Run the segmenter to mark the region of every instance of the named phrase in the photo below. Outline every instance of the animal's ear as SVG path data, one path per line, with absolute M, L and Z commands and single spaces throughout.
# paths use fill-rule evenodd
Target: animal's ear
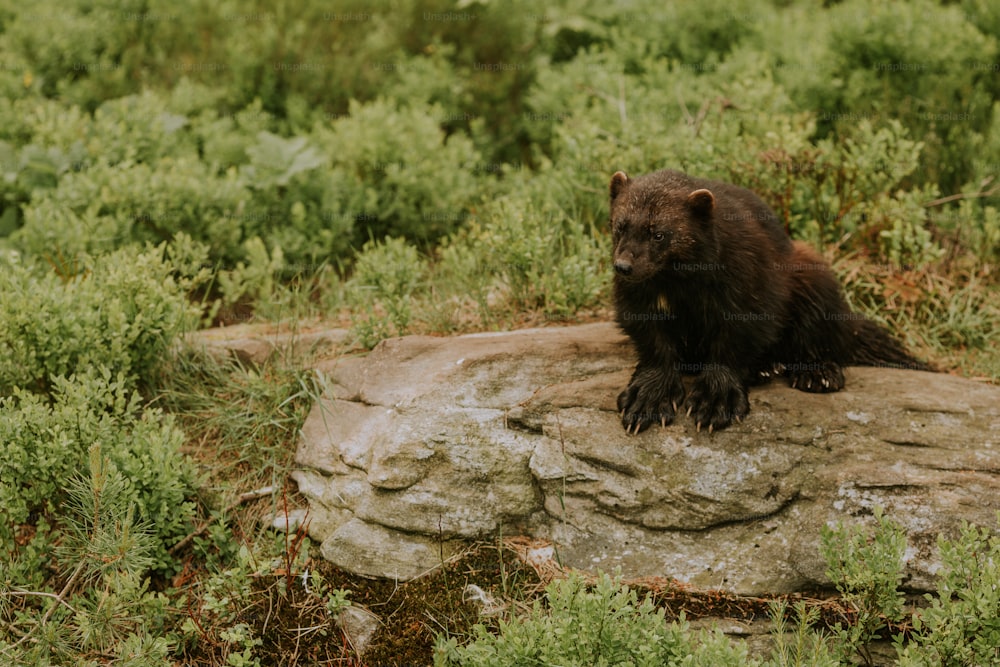
M 614 201 L 628 182 L 629 179 L 626 173 L 622 171 L 617 171 L 612 177 L 610 183 L 610 193 L 611 201 Z
M 715 198 L 711 191 L 707 189 L 699 189 L 690 193 L 687 198 L 687 204 L 694 214 L 704 218 L 709 216 L 713 210 L 715 205 Z

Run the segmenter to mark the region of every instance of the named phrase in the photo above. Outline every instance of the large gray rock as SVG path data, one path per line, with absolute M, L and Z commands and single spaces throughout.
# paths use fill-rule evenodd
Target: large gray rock
M 415 336 L 385 341 L 368 355 L 330 359 L 319 364 L 330 386 L 307 420 L 297 454 L 296 479 L 310 502 L 311 533 L 322 542 L 322 554 L 339 566 L 366 575 L 407 579 L 434 567 L 469 539 L 521 533 L 553 540 L 562 564 L 588 569 L 621 567 L 626 576 L 671 576 L 701 587 L 722 588 L 745 594 L 797 591 L 827 584 L 818 546 L 821 526 L 838 521 L 868 521 L 876 504 L 908 530 L 907 585 L 917 589 L 931 588 L 936 564 L 935 540 L 939 532 L 953 535 L 962 520 L 993 526 L 1000 501 L 1000 387 L 941 374 L 874 368 L 848 368 L 846 390 L 835 394 L 806 394 L 779 381 L 751 390 L 749 418 L 719 433 L 696 432 L 689 418 L 633 436 L 625 435 L 615 408 L 615 398 L 628 381 L 635 359 L 629 343 L 612 324 L 596 324 L 444 338 Z

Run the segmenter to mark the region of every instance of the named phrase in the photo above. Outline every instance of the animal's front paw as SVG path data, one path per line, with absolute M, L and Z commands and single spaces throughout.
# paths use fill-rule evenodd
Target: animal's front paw
M 658 369 L 637 369 L 628 386 L 618 397 L 617 403 L 626 432 L 636 434 L 658 421 L 662 426 L 672 423 L 678 407 L 684 401 L 684 389 L 680 379 L 676 374 L 668 374 Z
M 737 378 L 730 373 L 717 373 L 700 377 L 692 389 L 687 401 L 688 413 L 695 421 L 697 431 L 706 426 L 710 432 L 727 427 L 734 421 L 742 420 L 750 411 L 747 390 Z
M 833 362 L 812 362 L 814 363 L 791 364 L 785 368 L 791 386 L 805 392 L 818 393 L 836 392 L 843 388 L 845 384 L 844 374 L 840 366 Z

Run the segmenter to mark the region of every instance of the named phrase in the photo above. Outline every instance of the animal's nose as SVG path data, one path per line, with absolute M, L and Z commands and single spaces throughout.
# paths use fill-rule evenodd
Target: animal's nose
M 623 259 L 619 259 L 614 262 L 614 268 L 617 273 L 621 275 L 626 276 L 630 275 L 632 271 L 632 267 L 631 263 Z

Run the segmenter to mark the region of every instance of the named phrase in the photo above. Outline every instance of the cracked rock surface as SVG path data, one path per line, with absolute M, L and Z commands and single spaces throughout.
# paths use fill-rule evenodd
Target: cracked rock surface
M 310 532 L 322 542 L 322 554 L 340 567 L 363 575 L 409 579 L 434 567 L 469 540 L 523 534 L 553 540 L 562 564 L 589 570 L 621 568 L 626 577 L 670 576 L 703 588 L 721 588 L 743 594 L 795 592 L 828 585 L 818 547 L 821 527 L 831 522 L 868 522 L 877 504 L 908 532 L 905 587 L 929 591 L 938 562 L 936 535 L 954 536 L 962 520 L 993 527 L 1000 504 L 1000 387 L 942 374 L 875 368 L 848 368 L 846 390 L 832 394 L 809 394 L 790 388 L 782 379 L 751 389 L 749 418 L 719 433 L 699 432 L 684 414 L 666 428 L 655 426 L 637 436 L 625 435 L 614 403 L 636 363 L 628 340 L 610 323 L 442 338 L 414 336 L 385 341 L 368 355 L 332 357 L 318 363 L 329 385 L 303 428 L 294 476 L 310 504 Z

